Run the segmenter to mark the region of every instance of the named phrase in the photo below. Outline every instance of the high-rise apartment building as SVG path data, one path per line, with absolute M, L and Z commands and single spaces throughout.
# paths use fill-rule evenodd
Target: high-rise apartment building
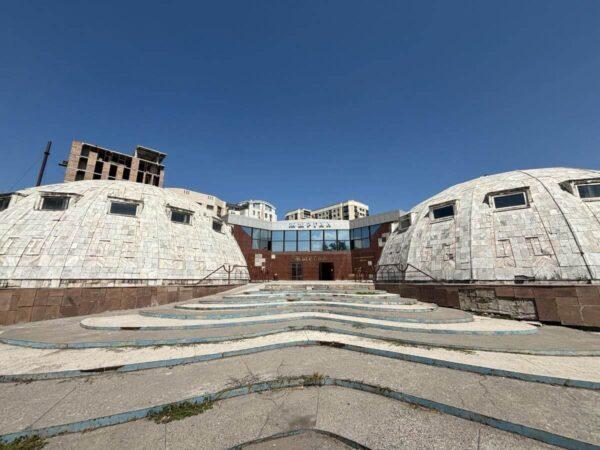
M 94 145 L 78 141 L 72 141 L 69 159 L 62 164 L 66 167 L 64 182 L 98 179 L 109 180 L 123 180 L 163 187 L 164 181 L 164 167 L 162 163 L 167 154 L 142 146 L 137 146 L 133 155 L 129 155 Z

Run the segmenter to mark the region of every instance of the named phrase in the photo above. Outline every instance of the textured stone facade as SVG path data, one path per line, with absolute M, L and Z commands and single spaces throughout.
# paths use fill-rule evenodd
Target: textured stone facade
M 483 177 L 454 186 L 419 204 L 410 211 L 410 227 L 400 227 L 389 238 L 379 262 L 379 279 L 393 281 L 420 281 L 521 282 L 559 282 L 570 281 L 575 283 L 596 282 L 600 279 L 600 202 L 598 198 L 581 199 L 577 187 L 579 183 L 600 182 L 600 171 L 560 168 L 516 171 Z M 495 195 L 522 193 L 527 200 L 526 205 L 500 208 L 495 205 Z M 434 219 L 431 209 L 450 204 L 454 207 L 454 216 Z
M 123 181 L 90 180 L 32 188 L 12 194 L 8 208 L 0 212 L 0 286 L 28 288 L 51 287 L 90 287 L 186 285 L 204 282 L 209 284 L 247 281 L 248 275 L 244 258 L 227 225 L 212 217 L 207 217 L 205 209 L 173 192 L 149 185 Z M 45 197 L 66 197 L 69 205 L 65 210 L 46 210 L 42 208 Z M 111 213 L 112 202 L 137 204 L 135 216 Z M 189 223 L 179 223 L 172 221 L 173 210 L 189 216 Z M 235 269 L 229 274 L 218 268 L 224 264 L 242 266 Z

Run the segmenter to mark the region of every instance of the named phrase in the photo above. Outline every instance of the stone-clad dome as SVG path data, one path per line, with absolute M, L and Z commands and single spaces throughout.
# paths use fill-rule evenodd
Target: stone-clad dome
M 0 286 L 31 287 L 141 285 L 186 284 L 197 282 L 224 264 L 245 266 L 245 260 L 228 226 L 206 215 L 199 205 L 173 192 L 153 186 L 123 181 L 108 181 L 94 180 L 43 186 L 19 191 L 0 198 L 0 205 L 5 208 L 0 213 Z M 244 266 L 231 273 L 231 279 L 247 279 L 247 270 Z M 222 269 L 209 277 L 211 281 L 227 280 L 227 274 Z
M 482 177 L 452 187 L 417 205 L 401 220 L 398 229 L 389 237 L 379 262 L 379 278 L 400 280 L 405 274 L 405 280 L 471 281 L 494 281 L 526 279 L 532 281 L 579 281 L 600 279 L 600 171 L 564 168 L 549 168 L 515 171 Z

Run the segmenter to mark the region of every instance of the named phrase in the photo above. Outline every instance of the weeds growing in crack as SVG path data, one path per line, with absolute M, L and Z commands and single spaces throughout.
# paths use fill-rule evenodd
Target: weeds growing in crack
M 199 403 L 195 403 L 188 401 L 163 407 L 161 410 L 149 414 L 147 418 L 158 424 L 162 424 L 184 419 L 188 417 L 195 416 L 203 413 L 208 410 L 212 409 L 214 402 L 208 399 Z
M 27 437 L 23 437 L 13 441 L 10 443 L 4 443 L 0 442 L 0 450 L 38 450 L 43 448 L 47 443 L 47 442 L 38 436 L 31 436 Z

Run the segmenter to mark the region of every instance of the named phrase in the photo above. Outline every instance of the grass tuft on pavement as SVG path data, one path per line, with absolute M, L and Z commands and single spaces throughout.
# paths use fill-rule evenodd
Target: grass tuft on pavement
M 213 401 L 210 400 L 206 400 L 200 403 L 195 403 L 187 401 L 185 402 L 172 405 L 168 405 L 156 412 L 149 414 L 147 418 L 159 424 L 185 419 L 185 418 L 201 414 L 213 408 Z
M 0 442 L 0 450 L 37 450 L 41 449 L 46 445 L 46 441 L 42 439 L 38 436 L 30 436 L 28 437 L 23 437 L 15 440 L 10 443 L 4 443 Z

